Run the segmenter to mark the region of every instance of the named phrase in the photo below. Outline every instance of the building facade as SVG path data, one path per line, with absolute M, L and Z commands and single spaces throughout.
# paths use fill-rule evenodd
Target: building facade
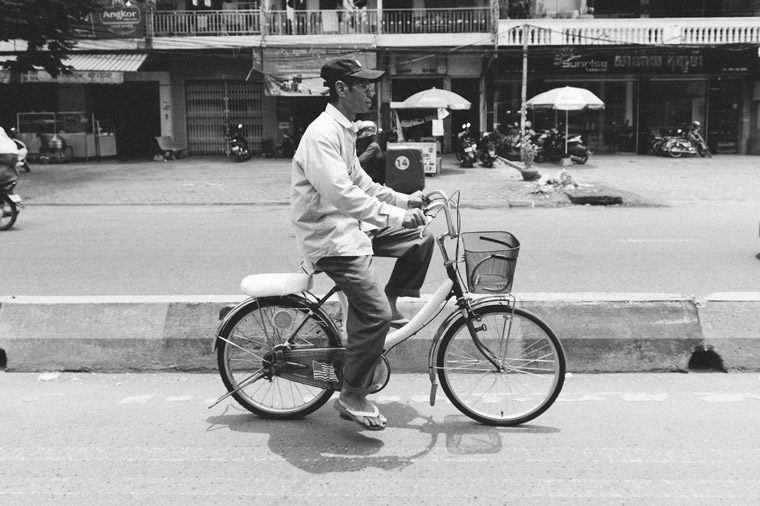
M 542 3 L 487 0 L 274 0 L 243 2 L 216 0 L 160 0 L 141 2 L 114 2 L 83 26 L 69 63 L 74 72 L 55 79 L 41 71 L 18 76 L 0 70 L 0 94 L 0 125 L 21 127 L 21 133 L 70 133 L 74 129 L 90 131 L 99 145 L 111 133 L 119 158 L 151 157 L 156 151 L 155 136 L 168 135 L 196 156 L 225 154 L 227 125 L 242 123 L 254 152 L 270 152 L 277 144 L 296 143 L 306 126 L 324 109 L 326 99 L 319 75 L 320 65 L 333 56 L 357 57 L 365 66 L 387 70 L 387 78 L 378 86 L 377 107 L 369 116 L 387 130 L 396 126 L 390 105 L 431 86 L 454 91 L 474 104 L 469 111 L 453 111 L 444 121 L 444 136 L 437 136 L 444 151 L 451 151 L 458 126 L 469 122 L 479 131 L 505 131 L 519 121 L 524 80 L 528 98 L 554 87 L 569 85 L 588 88 L 605 101 L 606 109 L 569 115 L 570 129 L 584 135 L 594 152 L 647 152 L 651 133 L 681 128 L 695 120 L 703 122 L 708 143 L 716 153 L 760 153 L 760 17 L 760 0 L 686 2 L 574 0 L 547 0 Z M 563 118 L 531 111 L 528 118 L 539 128 L 557 125 Z M 0 42 L 0 63 L 25 49 L 19 41 Z M 77 157 L 107 156 L 86 147 L 77 149 Z M 425 139 L 433 134 L 422 126 L 411 134 Z M 507 15 L 540 17 L 509 19 Z

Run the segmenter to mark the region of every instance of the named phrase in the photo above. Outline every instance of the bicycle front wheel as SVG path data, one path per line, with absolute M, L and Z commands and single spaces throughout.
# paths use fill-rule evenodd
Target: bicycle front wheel
M 297 298 L 281 297 L 268 299 L 259 299 L 235 315 L 220 333 L 217 351 L 217 358 L 220 375 L 229 392 L 245 408 L 263 418 L 274 419 L 295 419 L 308 415 L 326 403 L 335 391 L 295 382 L 278 376 L 269 364 L 276 349 L 288 344 L 299 349 L 337 347 L 341 345 L 340 339 L 326 323 L 327 316 L 319 310 L 312 312 L 308 306 Z
M 564 353 L 558 338 L 548 326 L 533 314 L 502 304 L 491 304 L 473 310 L 481 319 L 472 321 L 484 351 L 477 347 L 471 335 L 464 317 L 457 320 L 444 335 L 437 356 L 438 375 L 442 387 L 449 400 L 465 415 L 486 425 L 511 426 L 520 425 L 539 416 L 553 404 L 562 389 L 566 368 Z

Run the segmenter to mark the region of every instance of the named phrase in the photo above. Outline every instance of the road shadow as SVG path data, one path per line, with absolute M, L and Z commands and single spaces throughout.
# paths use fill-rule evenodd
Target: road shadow
M 497 454 L 504 450 L 502 436 L 510 434 L 540 434 L 557 433 L 560 429 L 531 424 L 510 428 L 484 426 L 460 414 L 445 415 L 443 423 L 434 422 L 432 416 L 426 417 L 409 405 L 399 402 L 383 403 L 380 407 L 389 421 L 386 431 L 377 432 L 363 431 L 354 423 L 341 420 L 329 401 L 325 407 L 303 419 L 284 421 L 265 420 L 233 404 L 228 404 L 223 413 L 207 418 L 208 431 L 227 430 L 243 433 L 269 435 L 268 444 L 270 452 L 281 457 L 296 468 L 314 474 L 354 471 L 374 468 L 384 470 L 404 469 L 423 459 L 442 443 L 447 452 L 453 455 L 476 455 Z M 405 429 L 411 432 L 400 434 L 392 429 Z

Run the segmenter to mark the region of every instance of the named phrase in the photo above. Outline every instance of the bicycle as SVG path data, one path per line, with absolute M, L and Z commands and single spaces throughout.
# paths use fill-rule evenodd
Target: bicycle
M 382 390 L 390 379 L 390 368 L 387 353 L 426 326 L 440 313 L 451 299 L 456 299 L 456 307 L 442 322 L 433 338 L 428 358 L 428 371 L 431 382 L 430 404 L 434 406 L 439 379 L 446 397 L 466 416 L 487 425 L 514 426 L 530 421 L 545 412 L 557 398 L 562 388 L 566 369 L 565 358 L 561 343 L 549 326 L 535 315 L 517 307 L 511 288 L 520 243 L 509 232 L 480 232 L 460 233 L 458 191 L 451 200 L 442 192 L 437 190 L 426 194 L 428 225 L 443 211 L 447 224 L 445 232 L 436 237 L 448 277 L 419 311 L 406 325 L 388 334 L 381 361 L 375 376 L 377 383 L 373 393 Z M 271 419 L 295 419 L 308 415 L 323 406 L 342 385 L 342 360 L 344 347 L 338 325 L 322 305 L 340 290 L 336 286 L 321 298 L 311 294 L 314 273 L 253 274 L 241 281 L 241 290 L 251 297 L 232 307 L 228 306 L 220 311 L 220 323 L 214 343 L 220 374 L 227 391 L 211 407 L 231 396 L 243 407 L 261 417 Z M 455 241 L 456 248 L 453 261 L 448 255 L 446 239 Z M 462 280 L 459 265 L 465 262 L 466 284 Z M 456 222 L 452 217 L 451 208 L 457 209 Z M 464 250 L 463 258 L 459 257 L 460 244 Z M 475 299 L 471 294 L 489 294 Z

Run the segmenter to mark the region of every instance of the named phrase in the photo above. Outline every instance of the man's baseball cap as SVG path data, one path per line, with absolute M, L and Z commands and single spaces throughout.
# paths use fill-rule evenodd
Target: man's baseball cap
M 329 87 L 341 79 L 349 77 L 357 79 L 364 79 L 372 82 L 379 81 L 385 75 L 384 71 L 365 69 L 361 65 L 357 60 L 349 58 L 339 58 L 328 61 L 321 69 L 321 77 L 325 80 L 326 86 Z

